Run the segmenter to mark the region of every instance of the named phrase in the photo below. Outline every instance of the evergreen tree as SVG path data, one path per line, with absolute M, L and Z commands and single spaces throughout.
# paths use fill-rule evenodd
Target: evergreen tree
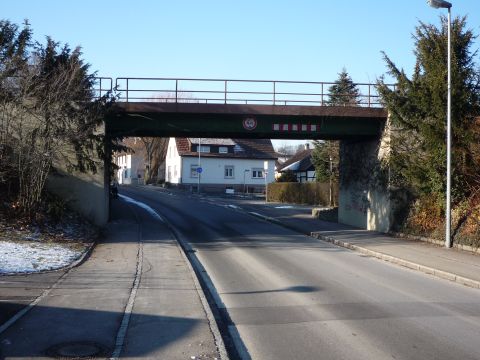
M 339 145 L 338 141 L 328 141 L 322 142 L 318 141 L 314 141 L 314 148 L 312 152 L 312 162 L 315 168 L 315 174 L 317 182 L 328 182 L 331 178 L 334 182 L 338 182 Z
M 292 170 L 287 170 L 283 172 L 282 172 L 280 176 L 277 178 L 277 182 L 298 182 L 297 176 L 295 174 Z
M 334 85 L 329 87 L 329 100 L 327 101 L 328 105 L 333 106 L 357 106 L 360 102 L 360 94 L 359 90 L 352 80 L 345 68 L 343 68 L 341 73 L 338 74 L 339 76 Z
M 315 168 L 316 180 L 319 182 L 326 182 L 330 180 L 337 182 L 339 177 L 338 171 L 339 155 L 339 142 L 328 140 L 324 142 L 314 141 L 314 148 L 312 152 L 312 162 Z M 338 78 L 335 82 L 336 83 L 329 88 L 329 96 L 328 105 L 333 106 L 357 106 L 361 103 L 359 99 L 360 94 L 358 89 L 352 80 L 345 68 L 343 68 Z
M 399 69 L 388 56 L 384 54 L 390 75 L 396 79 L 397 85 L 395 89 L 388 87 L 382 77 L 378 82 L 378 90 L 385 105 L 389 112 L 393 127 L 391 145 L 392 150 L 390 164 L 394 184 L 409 188 L 419 196 L 434 196 L 443 207 L 446 176 L 446 114 L 447 92 L 447 19 L 441 16 L 441 28 L 420 22 L 414 33 L 416 64 L 412 77 L 408 78 L 403 69 Z M 472 52 L 471 47 L 475 37 L 471 30 L 466 30 L 466 17 L 454 19 L 452 26 L 452 145 L 452 168 L 453 172 L 452 193 L 455 201 L 460 201 L 476 191 L 480 183 L 479 133 L 474 118 L 480 115 L 480 101 L 479 73 L 474 61 L 477 52 Z

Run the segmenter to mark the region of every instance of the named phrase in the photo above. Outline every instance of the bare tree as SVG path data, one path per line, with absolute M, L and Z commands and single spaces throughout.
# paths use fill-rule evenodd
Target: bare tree
M 46 45 L 36 44 L 31 50 L 25 34 L 26 30 L 19 32 L 17 27 L 7 22 L 0 22 L 1 42 L 5 39 L 5 34 L 12 34 L 8 42 L 0 43 L 1 49 L 0 77 L 1 81 L 0 94 L 0 150 L 2 162 L 0 166 L 0 174 L 10 173 L 10 178 L 3 183 L 17 182 L 15 208 L 21 213 L 30 217 L 34 215 L 41 201 L 47 177 L 56 163 L 66 164 L 69 170 L 88 171 L 96 171 L 97 165 L 94 155 L 103 155 L 103 137 L 97 130 L 103 119 L 111 99 L 108 95 L 100 99 L 94 100 L 93 90 L 94 75 L 88 73 L 88 65 L 83 63 L 79 47 L 72 51 L 68 46 L 61 47 L 49 37 Z M 25 44 L 22 51 L 8 51 L 21 41 Z M 3 160 L 8 158 L 10 167 L 6 166 Z
M 169 138 L 147 137 L 142 137 L 141 140 L 145 149 L 145 161 L 146 165 L 145 180 L 146 183 L 149 183 L 155 180 L 157 174 L 160 166 L 165 160 L 168 144 Z

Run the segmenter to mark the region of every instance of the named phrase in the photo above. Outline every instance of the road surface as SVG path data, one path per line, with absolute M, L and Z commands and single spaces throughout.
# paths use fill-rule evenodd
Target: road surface
M 205 268 L 218 296 L 217 303 L 228 322 L 230 333 L 236 340 L 237 348 L 244 359 L 278 360 L 283 359 L 410 359 L 480 359 L 480 291 L 373 259 L 348 250 L 331 245 L 243 213 L 227 202 L 205 198 L 129 187 L 120 189 L 120 193 L 144 202 L 156 210 L 170 222 L 180 240 L 191 245 L 197 257 Z

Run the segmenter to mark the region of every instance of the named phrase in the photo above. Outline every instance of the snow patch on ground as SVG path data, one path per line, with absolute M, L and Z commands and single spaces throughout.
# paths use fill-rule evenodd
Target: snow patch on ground
M 82 251 L 73 249 L 59 244 L 55 244 L 34 242 L 22 242 L 0 241 L 0 274 L 7 274 L 20 273 L 35 272 L 58 269 L 68 265 L 81 256 Z
M 147 205 L 134 199 L 124 195 L 119 194 L 119 197 L 125 201 L 136 205 L 144 209 L 155 218 L 160 221 L 165 222 L 164 220 L 154 209 Z

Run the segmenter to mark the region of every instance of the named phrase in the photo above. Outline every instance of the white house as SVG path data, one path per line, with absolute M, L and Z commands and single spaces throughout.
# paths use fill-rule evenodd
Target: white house
M 223 191 L 230 189 L 236 192 L 263 192 L 266 184 L 274 181 L 276 154 L 270 140 L 248 139 L 188 138 L 170 138 L 166 158 L 166 170 L 165 177 L 166 181 L 175 186 L 192 189 L 196 189 L 199 183 L 202 191 Z
M 136 184 L 144 182 L 145 167 L 144 163 L 143 158 L 137 155 L 133 154 L 128 154 L 124 153 L 115 157 L 115 162 L 118 167 L 117 174 L 117 180 L 119 184 Z
M 124 144 L 134 150 L 134 152 L 122 152 L 114 154 L 114 163 L 119 167 L 116 173 L 116 177 L 119 184 L 136 184 L 144 182 L 145 170 L 144 152 L 140 141 L 136 138 L 128 138 L 124 140 Z

